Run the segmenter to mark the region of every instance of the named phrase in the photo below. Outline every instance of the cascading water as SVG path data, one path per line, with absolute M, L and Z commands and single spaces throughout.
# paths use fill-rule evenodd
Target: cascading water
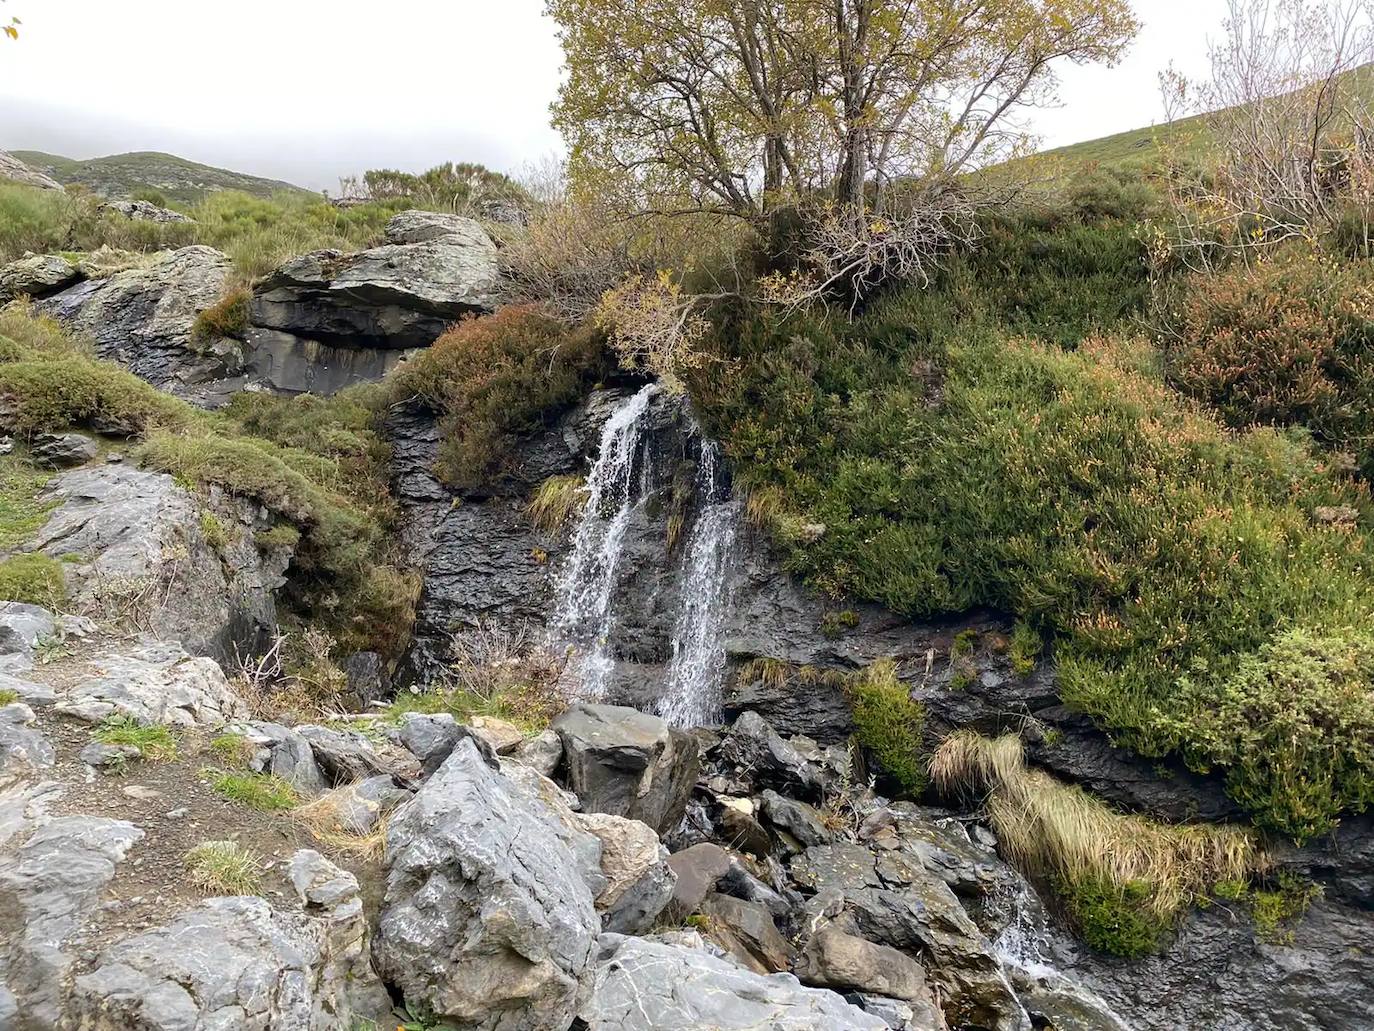
M 649 454 L 644 439 L 644 416 L 659 387 L 651 383 L 621 404 L 602 429 L 599 453 L 587 480 L 588 497 L 574 537 L 572 553 L 558 577 L 555 634 L 570 650 L 569 671 L 576 679 L 575 689 L 578 696 L 594 701 L 604 697 L 607 680 L 615 664 L 607 645 L 612 626 L 615 576 L 624 536 L 635 505 L 642 499 L 649 480 Z M 636 490 L 635 473 L 639 471 L 640 489 Z
M 557 579 L 554 637 L 569 653 L 566 681 L 573 695 L 589 700 L 604 699 L 616 664 L 611 638 L 616 625 L 617 575 L 627 531 L 639 508 L 658 487 L 648 432 L 650 406 L 662 390 L 652 383 L 621 403 L 603 428 L 599 452 L 587 479 L 587 501 L 573 537 L 572 550 Z M 677 569 L 678 607 L 673 619 L 669 661 L 657 709 L 666 720 L 677 726 L 704 725 L 718 721 L 725 656 L 721 639 L 728 610 L 730 573 L 740 506 L 729 498 L 729 484 L 717 444 L 704 440 L 693 423 L 690 434 L 699 442 L 699 459 L 694 478 L 692 526 Z
M 720 721 L 720 690 L 726 658 L 721 639 L 728 610 L 731 565 L 739 512 L 738 504 L 730 500 L 717 444 L 707 441 L 702 446 L 696 486 L 701 506 L 689 540 L 681 579 L 679 612 L 674 627 L 666 690 L 659 703 L 659 714 L 672 725 L 684 727 L 712 725 Z

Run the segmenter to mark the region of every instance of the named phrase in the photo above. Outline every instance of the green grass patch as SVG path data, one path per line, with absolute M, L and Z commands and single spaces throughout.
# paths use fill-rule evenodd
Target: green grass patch
M 847 687 L 852 706 L 857 738 L 906 795 L 917 796 L 923 791 L 926 784 L 923 741 L 925 711 L 921 704 L 911 699 L 909 686 L 900 681 L 891 660 L 880 660 L 850 679 Z
M 215 769 L 203 769 L 200 775 L 208 780 L 212 789 L 223 798 L 262 812 L 280 812 L 294 808 L 299 800 L 296 792 L 288 782 L 274 775 L 245 772 L 233 772 Z
M 20 699 L 18 692 L 10 688 L 0 688 L 0 708 L 12 704 Z
M 227 732 L 216 736 L 210 741 L 209 749 L 219 762 L 235 769 L 246 769 L 257 750 L 244 734 L 232 732 Z
M 55 610 L 60 609 L 67 597 L 62 562 L 41 554 L 19 554 L 0 560 L 0 600 L 24 602 Z
M 178 744 L 169 727 L 159 724 L 144 725 L 129 717 L 115 717 L 106 721 L 94 734 L 95 741 L 108 745 L 130 745 L 139 749 L 143 759 L 156 762 L 167 762 L 175 760 L 178 755 Z
M 205 841 L 186 853 L 184 863 L 189 881 L 193 886 L 209 895 L 254 895 L 260 891 L 262 866 L 260 856 L 255 852 L 233 840 Z

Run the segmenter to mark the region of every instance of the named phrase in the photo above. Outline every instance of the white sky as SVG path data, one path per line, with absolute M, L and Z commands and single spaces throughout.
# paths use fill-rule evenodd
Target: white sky
M 419 170 L 445 160 L 474 160 L 511 172 L 558 150 L 559 139 L 548 126 L 548 106 L 557 88 L 561 56 L 552 23 L 543 17 L 541 0 L 13 0 L 2 0 L 0 22 L 17 15 L 23 22 L 20 42 L 0 41 L 0 149 L 37 149 L 82 158 L 134 150 L 155 150 L 315 188 L 334 188 L 339 175 L 382 166 Z M 1220 31 L 1224 0 L 1133 0 L 1144 27 L 1125 62 L 1113 69 L 1065 67 L 1060 109 L 1038 112 L 1033 125 L 1051 147 L 1147 125 L 1161 119 L 1155 75 L 1171 61 L 1190 74 L 1204 71 L 1207 40 Z

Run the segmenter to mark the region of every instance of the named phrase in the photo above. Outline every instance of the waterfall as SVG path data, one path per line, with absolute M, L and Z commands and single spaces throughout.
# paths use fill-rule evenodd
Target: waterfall
M 610 638 L 617 623 L 617 573 L 628 528 L 656 487 L 646 414 L 661 388 L 651 384 L 620 403 L 602 430 L 599 450 L 588 477 L 586 503 L 573 535 L 571 552 L 557 576 L 553 638 L 570 655 L 565 677 L 572 695 L 594 701 L 605 698 L 617 662 Z M 657 708 L 660 715 L 675 726 L 707 725 L 719 721 L 721 684 L 725 671 L 725 655 L 721 640 L 728 611 L 731 563 L 739 518 L 739 504 L 730 499 L 729 484 L 719 447 L 691 423 L 690 434 L 698 443 L 699 458 L 693 480 L 693 514 L 687 540 L 677 561 L 677 609 L 672 615 L 670 655 Z
M 713 725 L 720 722 L 720 689 L 725 670 L 725 654 L 721 639 L 728 610 L 731 563 L 739 513 L 739 504 L 730 500 L 723 480 L 719 446 L 707 440 L 702 446 L 696 486 L 702 504 L 689 539 L 681 579 L 679 610 L 673 630 L 672 647 L 665 692 L 659 701 L 659 714 L 670 724 L 683 727 Z
M 577 695 L 590 700 L 602 699 L 614 662 L 607 645 L 612 626 L 615 577 L 624 535 L 634 508 L 642 498 L 649 482 L 649 454 L 644 442 L 644 415 L 659 387 L 650 383 L 620 405 L 603 427 L 598 455 L 589 475 L 587 501 L 573 540 L 573 549 L 556 582 L 556 636 L 568 646 L 575 659 L 569 664 L 577 680 Z M 635 474 L 638 466 L 640 485 L 636 491 Z

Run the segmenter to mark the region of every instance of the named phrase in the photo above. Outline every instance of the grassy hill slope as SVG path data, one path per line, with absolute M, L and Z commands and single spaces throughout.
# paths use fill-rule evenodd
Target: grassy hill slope
M 215 192 L 234 190 L 265 198 L 280 192 L 303 194 L 309 192 L 291 184 L 194 162 L 173 155 L 156 152 L 137 152 L 101 157 L 83 161 L 36 151 L 10 151 L 13 155 L 30 166 L 49 175 L 65 185 L 80 184 L 99 194 L 114 198 L 128 197 L 139 191 L 156 191 L 172 203 L 192 204 Z

